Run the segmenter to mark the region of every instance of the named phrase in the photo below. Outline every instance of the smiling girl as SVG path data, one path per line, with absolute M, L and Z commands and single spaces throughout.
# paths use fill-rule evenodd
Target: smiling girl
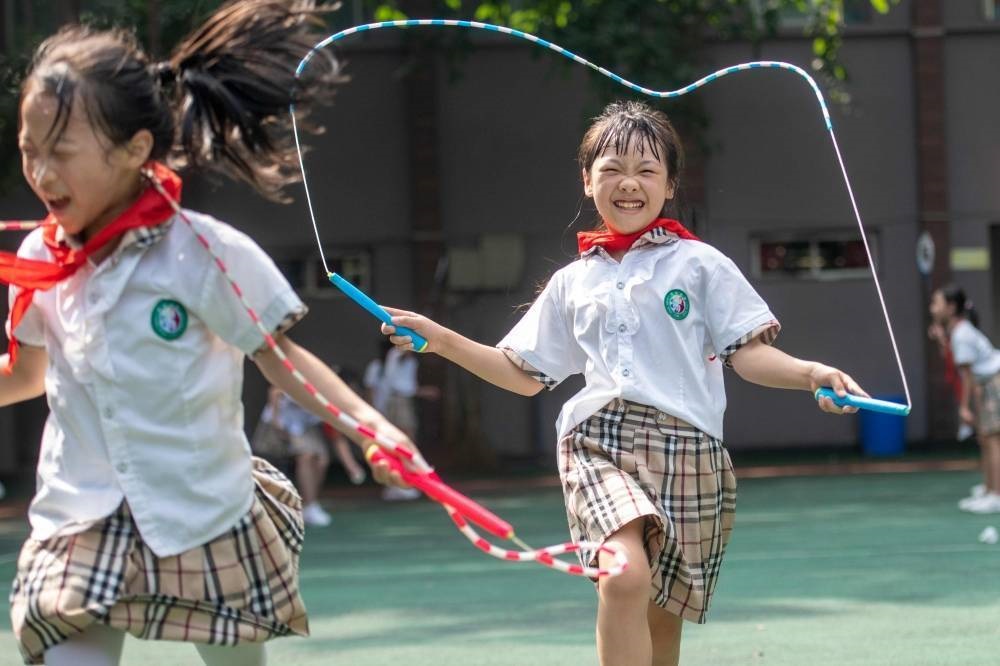
M 682 619 L 704 623 L 733 523 L 736 485 L 731 462 L 722 442 L 725 400 L 723 366 L 731 367 L 745 380 L 766 386 L 813 391 L 822 385 L 864 396 L 864 391 L 847 375 L 832 367 L 791 357 L 770 346 L 780 329 L 775 317 L 730 259 L 696 238 L 668 214 L 677 189 L 682 163 L 681 143 L 666 116 L 639 102 L 610 104 L 586 132 L 578 153 L 585 194 L 592 199 L 603 222 L 600 230 L 579 234 L 579 259 L 555 273 L 524 317 L 495 348 L 479 344 L 414 313 L 391 309 L 394 325 L 410 327 L 428 340 L 428 348 L 496 385 L 527 396 L 557 385 L 571 375 L 582 374 L 587 385 L 564 405 L 557 424 L 558 460 L 572 539 L 611 543 L 625 550 L 630 564 L 622 575 L 598 581 L 597 646 L 601 665 L 678 664 Z M 382 326 L 395 344 L 412 349 L 409 336 L 393 336 L 394 326 Z M 852 413 L 823 398 L 818 407 L 831 413 Z M 603 552 L 587 564 L 612 565 Z

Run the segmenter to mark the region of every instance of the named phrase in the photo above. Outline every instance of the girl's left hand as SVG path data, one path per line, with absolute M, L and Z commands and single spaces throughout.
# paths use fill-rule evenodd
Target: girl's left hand
M 825 387 L 832 388 L 840 397 L 848 393 L 864 397 L 870 397 L 849 375 L 833 367 L 815 363 L 809 374 L 811 392 L 815 393 L 817 389 Z M 859 408 L 847 406 L 842 408 L 837 406 L 831 398 L 821 397 L 818 402 L 820 408 L 825 412 L 837 414 L 852 414 L 857 412 Z
M 362 420 L 363 424 L 383 435 L 405 448 L 419 455 L 419 451 L 416 445 L 399 429 L 379 414 Z M 392 470 L 386 462 L 371 463 L 369 462 L 374 480 L 383 485 L 402 487 L 409 487 L 402 479 L 398 473 Z M 366 460 L 369 447 L 378 445 L 373 441 L 366 439 L 361 446 L 366 453 Z

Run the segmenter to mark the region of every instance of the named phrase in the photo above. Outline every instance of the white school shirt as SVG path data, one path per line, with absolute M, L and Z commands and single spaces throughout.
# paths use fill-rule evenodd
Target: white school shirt
M 617 263 L 603 248 L 595 248 L 556 273 L 525 315 L 496 346 L 509 349 L 546 376 L 549 389 L 575 373 L 582 373 L 587 385 L 564 405 L 557 421 L 557 435 L 560 439 L 615 397 L 648 405 L 688 422 L 713 437 L 722 439 L 726 400 L 720 356 L 754 330 L 768 324 L 778 327 L 774 315 L 731 260 L 707 243 L 679 239 L 673 234 L 656 229 L 644 235 Z
M 161 226 L 126 233 L 112 255 L 96 266 L 90 263 L 48 291 L 38 291 L 14 334 L 22 344 L 46 348 L 48 359 L 45 386 L 50 413 L 45 425 L 37 471 L 36 493 L 28 511 L 34 540 L 79 532 L 113 512 L 125 499 L 144 540 L 158 557 L 170 556 L 205 543 L 230 529 L 251 507 L 254 493 L 249 446 L 243 428 L 242 382 L 244 357 L 260 348 L 265 341 L 216 265 L 185 223 L 176 218 Z M 269 257 L 246 235 L 201 213 L 184 211 L 196 229 L 206 237 L 270 332 L 304 306 Z M 39 229 L 23 241 L 18 256 L 52 261 Z M 19 289 L 10 288 L 11 304 Z
M 956 365 L 969 365 L 974 376 L 980 381 L 989 379 L 1000 371 L 1000 351 L 994 348 L 988 337 L 967 320 L 963 319 L 953 327 L 950 337 L 953 358 Z
M 261 421 L 275 426 L 285 431 L 290 435 L 300 438 L 307 430 L 323 423 L 322 419 L 302 407 L 293 399 L 286 394 L 282 392 L 278 400 L 277 419 L 275 419 L 274 409 L 270 400 L 265 406 L 261 415 Z
M 407 397 L 414 397 L 418 389 L 417 371 L 418 367 L 417 360 L 411 353 L 393 347 L 387 351 L 385 360 L 376 359 L 370 362 L 366 368 L 363 379 L 364 386 L 372 391 L 372 404 L 376 410 L 384 413 L 387 409 L 390 398 L 394 396 Z

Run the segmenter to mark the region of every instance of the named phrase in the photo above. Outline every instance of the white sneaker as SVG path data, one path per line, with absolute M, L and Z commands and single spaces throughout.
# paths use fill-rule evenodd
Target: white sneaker
M 324 527 L 330 525 L 332 521 L 332 516 L 323 509 L 319 504 L 314 502 L 303 507 L 303 520 L 307 526 Z
M 959 427 L 956 438 L 958 442 L 963 442 L 968 439 L 972 437 L 975 433 L 974 428 L 966 423 L 962 423 Z
M 386 487 L 382 492 L 382 499 L 386 501 L 411 501 L 420 498 L 421 492 L 414 488 Z
M 958 506 L 960 510 L 969 511 L 971 506 L 975 505 L 977 501 L 987 494 L 986 489 L 984 484 L 978 484 L 970 488 L 970 495 L 967 497 L 959 501 Z
M 977 514 L 985 514 L 1000 513 L 1000 495 L 992 493 L 988 493 L 978 498 L 976 498 L 967 504 L 964 510 Z
M 349 478 L 350 482 L 354 485 L 360 485 L 364 483 L 367 477 L 367 475 L 364 469 L 359 468 L 354 472 L 349 474 Z

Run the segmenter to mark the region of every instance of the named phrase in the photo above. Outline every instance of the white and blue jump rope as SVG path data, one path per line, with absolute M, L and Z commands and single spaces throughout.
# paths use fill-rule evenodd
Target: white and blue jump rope
M 338 32 L 317 43 L 298 65 L 295 76 L 300 76 L 310 61 L 320 50 L 348 36 L 380 29 L 426 26 L 477 29 L 513 36 L 549 49 L 571 60 L 594 70 L 633 91 L 651 97 L 663 99 L 679 97 L 730 74 L 757 69 L 775 69 L 789 71 L 802 77 L 812 89 L 818 101 L 840 168 L 866 253 L 906 397 L 906 404 L 902 404 L 850 395 L 839 397 L 831 388 L 821 388 L 815 392 L 815 398 L 828 397 L 839 407 L 849 406 L 903 417 L 911 412 L 912 402 L 905 372 L 861 217 L 833 128 L 828 107 L 815 80 L 803 69 L 790 63 L 778 61 L 754 61 L 724 68 L 676 90 L 658 91 L 640 86 L 553 43 L 528 33 L 507 27 L 472 21 L 444 19 L 412 19 L 372 23 L 356 26 Z M 361 306 L 383 322 L 391 325 L 391 316 L 370 298 L 341 276 L 329 270 L 324 253 L 312 204 L 293 105 L 291 111 L 293 131 L 299 159 L 308 208 L 323 265 L 331 282 Z M 412 337 L 414 350 L 424 351 L 428 342 L 412 330 L 397 326 L 397 335 Z

